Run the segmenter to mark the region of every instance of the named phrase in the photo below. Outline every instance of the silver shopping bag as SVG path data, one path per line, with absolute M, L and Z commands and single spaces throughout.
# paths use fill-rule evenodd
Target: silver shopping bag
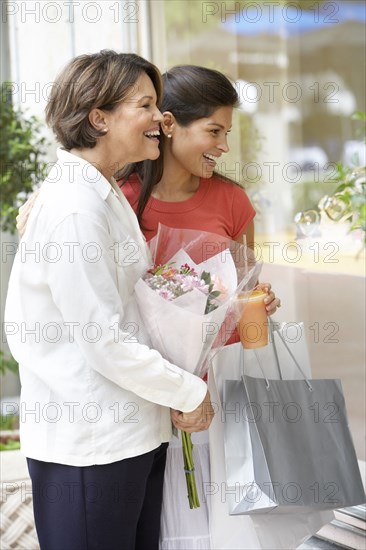
M 230 515 L 265 513 L 290 513 L 320 510 L 331 510 L 363 503 L 366 499 L 346 415 L 345 403 L 340 380 L 271 380 L 243 375 L 240 380 L 226 380 L 224 384 L 223 407 L 225 418 L 225 456 L 227 480 L 227 497 Z

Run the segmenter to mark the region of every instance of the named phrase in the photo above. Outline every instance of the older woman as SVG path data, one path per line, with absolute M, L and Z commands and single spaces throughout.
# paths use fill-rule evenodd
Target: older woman
M 46 111 L 48 123 L 64 148 L 58 149 L 58 160 L 43 185 L 28 222 L 12 271 L 6 307 L 6 323 L 9 346 L 20 367 L 22 388 L 21 403 L 21 449 L 26 456 L 33 485 L 35 520 L 41 548 L 49 550 L 137 549 L 158 548 L 159 526 L 166 447 L 171 435 L 170 408 L 174 409 L 172 417 L 176 426 L 187 431 L 199 431 L 207 428 L 213 416 L 205 383 L 168 362 L 147 346 L 133 296 L 134 285 L 149 264 L 146 245 L 132 210 L 113 179 L 114 173 L 128 163 L 157 158 L 159 154 L 157 135 L 162 116 L 156 105 L 161 93 L 160 75 L 156 67 L 136 55 L 103 51 L 97 54 L 80 56 L 69 63 L 54 84 Z

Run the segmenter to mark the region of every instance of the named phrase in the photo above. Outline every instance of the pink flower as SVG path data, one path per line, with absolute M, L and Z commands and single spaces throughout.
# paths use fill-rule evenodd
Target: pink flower
M 157 289 L 157 293 L 164 299 L 169 300 L 173 300 L 175 297 L 173 293 L 169 290 L 165 288 L 159 288 L 161 289 Z
M 219 306 L 218 298 L 211 295 L 213 291 L 226 293 L 226 289 L 222 284 L 219 278 L 210 275 L 209 273 L 203 272 L 200 277 L 187 263 L 183 265 L 178 269 L 172 267 L 173 261 L 167 264 L 155 266 L 149 269 L 144 278 L 147 284 L 163 298 L 170 301 L 186 293 L 196 289 L 208 296 L 207 300 L 206 313 L 211 310 Z
M 213 291 L 217 291 L 220 292 L 220 301 L 222 301 L 226 298 L 227 294 L 227 288 L 223 283 L 221 279 L 216 275 L 212 275 L 211 277 L 211 281 L 213 285 Z
M 162 276 L 163 277 L 166 279 L 173 279 L 177 273 L 177 270 L 171 267 L 163 271 Z

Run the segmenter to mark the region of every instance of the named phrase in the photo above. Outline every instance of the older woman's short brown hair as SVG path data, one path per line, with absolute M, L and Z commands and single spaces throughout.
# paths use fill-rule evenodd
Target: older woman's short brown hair
M 104 134 L 94 128 L 89 121 L 88 115 L 93 108 L 100 108 L 104 110 L 112 111 L 118 103 L 124 100 L 142 73 L 146 73 L 151 79 L 155 88 L 159 102 L 162 92 L 162 83 L 160 73 L 156 66 L 135 54 L 124 54 L 109 50 L 103 50 L 98 53 L 78 56 L 70 62 L 58 76 L 53 85 L 46 109 L 46 122 L 52 129 L 60 143 L 68 150 L 75 148 L 93 148 L 96 144 L 97 138 Z

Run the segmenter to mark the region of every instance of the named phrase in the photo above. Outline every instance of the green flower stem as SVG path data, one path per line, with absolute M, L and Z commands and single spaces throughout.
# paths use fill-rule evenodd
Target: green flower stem
M 191 434 L 186 432 L 182 431 L 182 439 L 183 457 L 187 488 L 190 509 L 199 508 L 200 504 L 198 496 L 194 471 L 194 464 L 192 450 L 193 450 L 193 446 L 191 438 Z

